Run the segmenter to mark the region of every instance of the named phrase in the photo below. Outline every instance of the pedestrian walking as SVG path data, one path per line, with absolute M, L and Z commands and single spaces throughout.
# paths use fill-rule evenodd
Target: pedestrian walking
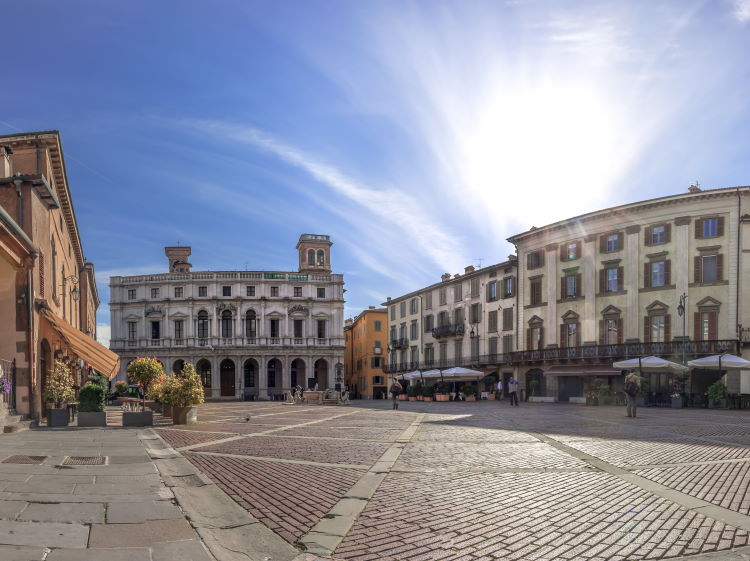
M 518 391 L 518 382 L 513 375 L 508 382 L 508 390 L 510 401 L 511 406 L 516 405 L 514 406 L 519 406 L 517 393 Z
M 636 397 L 640 390 L 641 384 L 641 378 L 633 369 L 625 378 L 623 388 L 626 398 L 626 411 L 627 417 L 636 417 Z
M 503 384 L 501 380 L 498 380 L 496 387 L 496 396 L 498 400 L 502 398 Z
M 399 381 L 395 379 L 389 390 L 392 395 L 393 405 L 393 410 L 397 410 L 399 405 L 398 400 L 399 395 L 402 393 L 403 389 L 402 385 L 398 382 Z

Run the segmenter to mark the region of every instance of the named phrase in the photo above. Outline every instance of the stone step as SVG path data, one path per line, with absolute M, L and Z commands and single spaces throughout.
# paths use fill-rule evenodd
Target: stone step
M 12 423 L 6 423 L 3 427 L 3 433 L 13 433 L 18 432 L 29 429 L 32 425 L 32 420 L 19 420 Z

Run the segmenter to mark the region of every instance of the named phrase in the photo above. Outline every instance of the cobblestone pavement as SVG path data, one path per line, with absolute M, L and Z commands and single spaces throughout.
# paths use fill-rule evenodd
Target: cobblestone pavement
M 488 401 L 472 403 L 401 403 L 399 411 L 391 411 L 389 402 L 356 402 L 350 407 L 310 407 L 268 403 L 211 403 L 201 406 L 198 425 L 158 428 L 156 432 L 251 514 L 284 539 L 318 554 L 354 561 L 386 560 L 441 561 L 541 560 L 632 561 L 644 559 L 675 559 L 705 554 L 714 559 L 728 559 L 734 549 L 738 560 L 750 552 L 750 412 L 679 409 L 640 409 L 638 419 L 626 419 L 623 408 L 531 403 L 512 408 L 505 402 Z

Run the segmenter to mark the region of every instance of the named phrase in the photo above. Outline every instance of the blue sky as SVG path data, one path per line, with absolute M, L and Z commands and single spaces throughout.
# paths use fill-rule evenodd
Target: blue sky
M 295 244 L 300 232 L 331 234 L 334 270 L 347 276 L 347 315 L 437 280 L 442 272 L 458 273 L 468 264 L 501 262 L 513 250 L 504 238 L 532 227 L 615 204 L 683 192 L 696 179 L 706 188 L 750 185 L 750 0 L 602 1 L 529 0 L 321 1 L 51 1 L 30 0 L 1 4 L 5 50 L 0 69 L 0 133 L 60 129 L 86 257 L 96 265 L 102 302 L 98 318 L 102 339 L 108 336 L 108 275 L 164 271 L 163 245 L 191 244 L 195 269 L 293 269 L 296 265 Z

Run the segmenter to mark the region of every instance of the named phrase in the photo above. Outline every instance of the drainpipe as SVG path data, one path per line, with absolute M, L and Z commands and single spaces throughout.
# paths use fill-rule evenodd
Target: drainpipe
M 737 244 L 736 257 L 737 261 L 736 276 L 736 324 L 737 346 L 736 351 L 739 356 L 741 353 L 741 341 L 740 318 L 740 280 L 741 276 L 740 269 L 741 241 L 741 227 L 742 223 L 741 204 L 741 195 L 739 186 L 736 191 L 737 195 L 738 224 L 737 235 Z
M 28 383 L 29 415 L 30 420 L 36 418 L 36 402 L 34 398 L 33 387 L 33 374 L 36 364 L 34 337 L 34 321 L 33 308 L 34 304 L 33 293 L 33 267 L 36 255 L 35 256 L 28 268 L 27 275 L 27 303 L 29 322 L 29 330 L 27 338 L 28 356 L 29 356 L 28 365 L 28 373 L 27 377 Z M 36 421 L 42 421 L 39 417 Z

